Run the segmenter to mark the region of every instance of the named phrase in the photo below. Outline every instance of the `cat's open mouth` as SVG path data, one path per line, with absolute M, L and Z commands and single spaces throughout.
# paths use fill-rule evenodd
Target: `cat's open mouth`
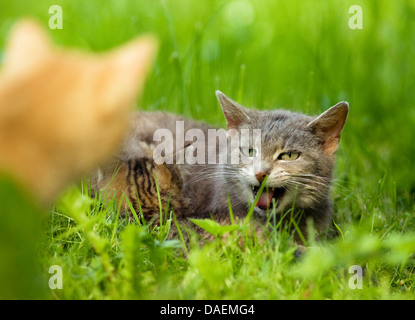
M 265 187 L 260 195 L 257 203 L 256 206 L 257 207 L 262 210 L 266 210 L 270 208 L 272 209 L 274 205 L 274 201 L 276 209 L 281 203 L 282 197 L 284 196 L 285 192 L 285 188 L 269 188 Z M 252 186 L 252 189 L 254 198 L 256 197 L 260 187 L 258 186 Z

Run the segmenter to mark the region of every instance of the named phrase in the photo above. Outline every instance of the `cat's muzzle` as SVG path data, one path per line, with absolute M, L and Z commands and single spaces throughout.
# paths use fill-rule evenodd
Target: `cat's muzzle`
M 286 189 L 282 187 L 275 188 L 271 188 L 266 186 L 265 187 L 260 195 L 256 204 L 256 207 L 262 210 L 266 210 L 270 209 L 277 208 L 279 207 L 282 201 L 282 199 L 286 191 Z M 260 188 L 259 186 L 252 186 L 252 190 L 254 198 L 254 200 L 257 196 L 258 192 Z

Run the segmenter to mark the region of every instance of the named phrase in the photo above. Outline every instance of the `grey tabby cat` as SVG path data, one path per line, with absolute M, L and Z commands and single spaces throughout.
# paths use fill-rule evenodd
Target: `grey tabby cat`
M 123 193 L 135 207 L 135 211 L 142 212 L 146 220 L 160 212 L 158 199 L 160 195 L 163 206 L 169 204 L 175 212 L 179 220 L 186 224 L 187 218 L 211 218 L 223 224 L 230 223 L 229 199 L 236 219 L 245 217 L 255 200 L 254 216 L 257 221 L 264 222 L 271 213 L 281 216 L 290 208 L 299 218 L 298 225 L 305 235 L 307 219 L 312 219 L 319 232 L 325 231 L 330 224 L 333 213 L 333 208 L 329 193 L 335 161 L 335 154 L 348 112 L 348 103 L 340 102 L 319 116 L 314 117 L 282 110 L 268 111 L 260 111 L 243 107 L 217 90 L 217 95 L 227 122 L 228 140 L 236 132 L 246 129 L 260 129 L 260 148 L 250 140 L 237 151 L 252 161 L 248 163 L 196 164 L 156 164 L 152 152 L 162 142 L 154 140 L 154 134 L 160 127 L 171 131 L 176 141 L 178 135 L 176 121 L 183 121 L 185 133 L 190 129 L 199 128 L 207 138 L 209 129 L 215 129 L 206 124 L 187 119 L 173 114 L 161 112 L 138 112 L 132 119 L 132 129 L 116 159 L 100 170 L 94 181 L 95 191 L 101 189 L 115 193 L 119 199 Z M 218 159 L 223 152 L 229 154 L 232 150 L 230 142 L 224 149 L 204 141 L 184 145 L 184 149 L 202 143 L 207 157 L 210 151 L 216 153 Z M 158 188 L 151 177 L 164 181 Z M 259 187 L 265 182 L 262 194 L 258 195 Z M 174 156 L 185 150 L 173 150 Z M 141 208 L 137 207 L 141 201 Z

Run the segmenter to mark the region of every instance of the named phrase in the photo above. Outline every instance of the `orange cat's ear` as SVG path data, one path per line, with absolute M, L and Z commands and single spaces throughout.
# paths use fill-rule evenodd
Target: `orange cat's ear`
M 52 46 L 46 33 L 38 23 L 32 20 L 26 19 L 18 22 L 13 28 L 7 41 L 4 56 L 3 67 L 5 71 L 10 71 L 15 74 L 20 73 L 28 73 L 32 68 L 36 68 L 41 60 L 46 59 L 52 52 Z
M 120 101 L 133 101 L 143 86 L 144 81 L 152 65 L 158 45 L 156 39 L 150 36 L 142 36 L 133 40 L 121 47 L 109 53 L 106 57 L 108 64 L 109 77 L 107 94 L 107 102 L 114 100 L 114 103 L 109 103 L 108 106 L 118 106 Z
M 247 109 L 237 103 L 226 96 L 221 91 L 217 90 L 216 95 L 221 105 L 225 118 L 227 122 L 227 129 L 235 129 L 239 127 L 239 125 L 249 120 L 250 119 L 247 112 Z
M 312 127 L 316 134 L 318 136 L 322 139 L 323 143 L 323 149 L 325 153 L 330 155 L 334 153 L 338 146 L 340 140 L 340 136 L 344 126 L 348 113 L 349 107 L 347 102 L 339 102 L 334 106 L 330 108 L 308 124 L 308 127 Z

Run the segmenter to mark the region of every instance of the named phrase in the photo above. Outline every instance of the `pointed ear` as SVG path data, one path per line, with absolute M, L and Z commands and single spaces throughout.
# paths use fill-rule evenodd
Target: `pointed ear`
M 43 29 L 35 20 L 25 19 L 18 22 L 13 28 L 7 40 L 4 57 L 4 68 L 15 73 L 20 72 L 27 72 L 32 68 L 37 66 L 39 61 L 48 57 L 52 51 L 52 47 L 47 34 Z
M 141 36 L 114 50 L 107 55 L 109 70 L 110 70 L 109 85 L 107 92 L 108 101 L 113 101 L 112 106 L 117 106 L 120 100 L 133 101 L 137 98 L 137 94 L 141 93 L 146 77 L 152 67 L 155 57 L 158 45 L 156 39 L 150 36 Z
M 237 103 L 226 96 L 221 91 L 217 90 L 216 95 L 221 105 L 225 118 L 227 122 L 227 129 L 236 129 L 240 124 L 249 120 L 250 119 L 247 112 L 247 109 Z
M 115 71 L 119 75 L 119 79 L 116 81 L 123 87 L 140 87 L 144 81 L 148 72 L 151 68 L 157 50 L 158 44 L 155 38 L 149 35 L 145 35 L 132 40 L 125 45 L 117 49 L 111 53 L 111 57 Z
M 308 124 L 308 127 L 312 127 L 317 136 L 321 138 L 323 142 L 323 149 L 326 154 L 333 154 L 336 150 L 338 146 L 340 140 L 340 136 L 344 126 L 348 113 L 349 107 L 347 102 L 339 102 L 334 106 L 329 109 L 316 118 Z

